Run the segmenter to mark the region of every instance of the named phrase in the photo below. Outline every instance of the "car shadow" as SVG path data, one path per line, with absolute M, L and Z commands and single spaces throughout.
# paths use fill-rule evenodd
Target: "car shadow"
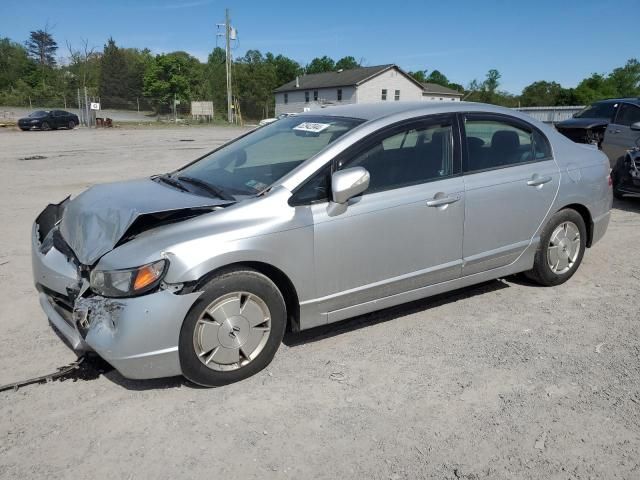
M 282 342 L 289 347 L 293 347 L 304 344 L 319 341 L 352 331 L 364 328 L 439 306 L 452 303 L 494 291 L 509 288 L 509 283 L 515 283 L 513 277 L 508 277 L 508 282 L 501 279 L 486 282 L 454 291 L 437 295 L 342 321 L 322 326 L 296 333 L 288 332 Z M 205 388 L 191 382 L 180 376 L 166 378 L 146 380 L 134 380 L 125 378 L 114 369 L 104 373 L 104 377 L 115 384 L 130 391 L 163 390 L 183 387 L 197 389 Z
M 363 328 L 371 326 L 430 309 L 494 291 L 509 288 L 509 284 L 504 280 L 498 279 L 433 296 L 363 315 L 342 321 L 321 326 L 299 332 L 287 332 L 282 342 L 289 347 L 293 347 L 322 340 Z M 508 277 L 509 281 L 512 282 L 512 277 Z
M 629 197 L 625 197 L 623 200 L 614 199 L 613 204 L 613 208 L 618 210 L 635 213 L 640 213 L 640 198 Z
M 184 377 L 178 376 L 154 379 L 138 380 L 125 378 L 117 371 L 114 369 L 104 375 L 106 379 L 119 386 L 128 390 L 133 391 L 166 390 L 184 387 L 196 389 L 205 388 L 190 382 Z

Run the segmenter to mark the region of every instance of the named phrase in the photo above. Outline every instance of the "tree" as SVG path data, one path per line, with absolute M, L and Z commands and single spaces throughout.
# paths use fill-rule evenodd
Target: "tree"
M 97 47 L 90 47 L 87 39 L 81 39 L 81 47 L 77 49 L 67 40 L 67 49 L 69 53 L 69 71 L 76 78 L 77 87 L 83 88 L 86 87 L 95 87 L 98 82 L 98 73 L 100 69 L 100 55 L 95 51 Z
M 325 56 L 319 58 L 317 57 L 312 60 L 307 66 L 305 70 L 305 74 L 310 74 L 328 72 L 335 70 L 335 64 L 334 60 L 329 57 L 325 55 Z
M 615 83 L 611 79 L 606 77 L 602 74 L 594 73 L 589 77 L 581 81 L 575 89 L 575 94 L 576 98 L 580 104 L 589 104 L 595 101 L 607 98 L 612 98 L 618 96 L 618 92 Z
M 224 49 L 217 47 L 209 54 L 205 70 L 204 98 L 213 101 L 214 107 L 214 111 L 220 113 L 224 112 L 226 117 L 227 105 L 226 67 L 226 54 Z
M 352 56 L 345 56 L 336 62 L 335 67 L 336 70 L 347 70 L 361 67 L 360 63 Z
M 492 69 L 487 72 L 486 78 L 483 85 L 486 92 L 492 95 L 496 92 L 500 84 L 499 79 L 500 81 L 501 75 L 496 69 Z
M 178 51 L 167 54 L 158 54 L 149 64 L 145 72 L 143 92 L 149 99 L 158 111 L 167 111 L 172 107 L 174 99 L 186 104 L 194 97 L 201 93 L 197 90 L 202 87 L 202 79 L 203 73 L 200 62 L 194 57 L 185 52 Z
M 106 105 L 120 107 L 126 102 L 127 96 L 127 64 L 123 52 L 117 46 L 113 38 L 109 38 L 104 48 L 101 63 L 99 82 L 99 91 L 102 102 Z
M 29 55 L 41 65 L 52 67 L 56 65 L 55 54 L 58 48 L 57 42 L 54 40 L 52 35 L 48 32 L 46 26 L 44 30 L 31 31 L 29 40 L 26 41 L 26 45 Z
M 531 106 L 552 106 L 557 105 L 562 91 L 563 90 L 561 85 L 555 82 L 541 81 L 537 81 L 524 88 L 520 97 L 521 105 L 526 107 Z
M 239 58 L 235 66 L 236 78 L 236 87 L 235 96 L 239 99 L 243 114 L 247 117 L 254 118 L 265 117 L 269 116 L 273 109 L 273 91 L 278 85 L 276 69 L 273 63 L 268 61 L 258 50 L 248 50 L 244 57 Z
M 298 62 L 280 54 L 275 56 L 271 53 L 267 53 L 265 57 L 267 63 L 273 65 L 276 75 L 276 87 L 284 84 L 292 80 L 297 76 L 302 74 L 303 70 Z
M 410 76 L 411 76 L 417 81 L 421 83 L 426 83 L 427 81 L 427 70 L 419 70 L 421 71 L 409 72 L 408 72 Z
M 43 89 L 45 86 L 45 79 L 47 70 L 56 66 L 55 54 L 58 48 L 57 42 L 53 38 L 53 37 L 48 31 L 48 26 L 44 30 L 30 31 L 30 38 L 25 43 L 29 56 L 35 60 L 41 67 L 42 76 L 41 77 Z
M 633 97 L 640 96 L 640 62 L 636 59 L 629 59 L 624 67 L 617 68 L 609 75 L 609 79 L 617 91 L 617 96 L 622 97 Z
M 34 63 L 29 57 L 26 49 L 21 45 L 12 41 L 8 38 L 0 38 L 0 91 L 16 87 L 16 82 L 21 79 L 26 79 L 33 71 Z
M 433 70 L 426 79 L 424 82 L 437 84 L 442 86 L 449 87 L 450 83 L 447 77 L 438 70 Z

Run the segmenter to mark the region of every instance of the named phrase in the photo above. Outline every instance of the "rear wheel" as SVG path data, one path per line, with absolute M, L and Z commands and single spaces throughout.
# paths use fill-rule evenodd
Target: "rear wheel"
M 254 270 L 242 268 L 225 271 L 212 279 L 203 288 L 204 292 L 186 316 L 181 329 L 179 343 L 179 353 L 181 368 L 184 376 L 195 383 L 205 386 L 218 386 L 242 380 L 260 371 L 271 362 L 282 340 L 286 324 L 286 307 L 282 295 L 276 286 L 269 278 Z
M 582 260 L 586 246 L 586 227 L 582 216 L 573 209 L 565 209 L 554 214 L 542 231 L 540 244 L 536 253 L 534 263 L 534 268 L 525 274 L 528 278 L 544 286 L 552 286 L 559 285 L 567 281 L 577 270 Z
M 76 125 L 74 121 L 72 120 L 68 122 L 68 129 L 72 130 L 73 129 L 74 129 Z

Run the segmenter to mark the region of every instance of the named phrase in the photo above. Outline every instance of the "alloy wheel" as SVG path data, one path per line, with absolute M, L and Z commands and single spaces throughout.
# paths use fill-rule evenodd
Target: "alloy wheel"
M 212 370 L 223 371 L 235 370 L 245 366 L 257 357 L 264 348 L 269 338 L 271 327 L 271 315 L 265 302 L 255 294 L 244 292 L 233 292 L 220 297 L 212 302 L 203 312 L 196 323 L 193 335 L 193 344 L 196 355 L 202 363 Z
M 550 238 L 547 253 L 547 259 L 550 269 L 556 274 L 563 274 L 571 270 L 579 256 L 581 247 L 580 232 L 577 226 L 569 220 L 558 225 L 554 230 Z

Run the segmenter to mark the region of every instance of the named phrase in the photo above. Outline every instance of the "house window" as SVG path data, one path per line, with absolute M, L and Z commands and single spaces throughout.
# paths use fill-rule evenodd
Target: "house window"
M 306 91 L 305 94 L 305 103 L 309 103 L 310 99 L 310 95 L 308 91 Z
M 284 104 L 288 104 L 288 94 L 286 93 L 284 93 Z
M 318 100 L 318 90 L 314 90 L 314 95 L 313 93 L 314 101 L 317 102 Z
M 381 99 L 382 101 L 386 101 L 387 99 L 387 89 L 382 89 L 381 92 Z
M 395 101 L 399 101 L 400 99 L 400 90 L 395 90 L 394 99 Z
M 337 99 L 338 101 L 342 101 L 342 89 L 337 89 Z

